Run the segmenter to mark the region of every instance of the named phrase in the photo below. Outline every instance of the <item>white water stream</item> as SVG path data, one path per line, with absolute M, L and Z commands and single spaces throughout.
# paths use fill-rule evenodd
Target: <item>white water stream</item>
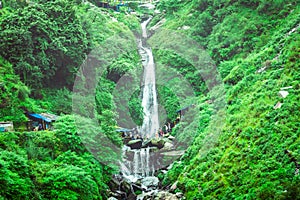
M 141 129 L 142 136 L 145 138 L 153 138 L 158 130 L 159 126 L 158 110 L 157 95 L 156 89 L 155 72 L 155 65 L 153 56 L 151 48 L 143 46 L 143 42 L 140 42 L 140 52 L 145 58 L 145 62 L 143 63 L 144 69 L 143 80 L 143 84 L 142 103 L 144 115 L 144 120 Z M 148 39 L 147 38 L 147 32 L 146 27 L 149 22 L 152 19 L 150 18 L 141 24 L 142 28 L 142 35 L 144 40 Z
M 146 26 L 150 22 L 151 18 L 149 18 L 141 24 L 142 30 L 142 38 L 139 43 L 139 53 L 141 54 L 143 61 L 144 73 L 143 73 L 142 96 L 142 103 L 144 115 L 144 119 L 140 132 L 144 139 L 149 138 L 155 137 L 155 134 L 159 127 L 157 96 L 155 78 L 155 67 L 154 60 L 151 48 L 145 46 L 142 41 L 146 41 L 147 37 L 147 33 Z M 155 170 L 152 162 L 151 164 L 151 155 L 150 148 L 144 148 L 132 150 L 128 147 L 128 148 L 125 147 L 123 151 L 124 155 L 122 156 L 125 157 L 126 152 L 131 155 L 131 159 L 129 160 L 124 159 L 122 164 L 121 162 L 121 170 L 124 177 L 130 181 L 135 182 L 138 178 L 153 176 Z

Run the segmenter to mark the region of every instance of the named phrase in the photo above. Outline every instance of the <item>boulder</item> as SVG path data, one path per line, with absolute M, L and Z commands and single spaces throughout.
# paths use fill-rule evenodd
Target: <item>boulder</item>
M 118 199 L 122 199 L 126 198 L 127 194 L 126 196 L 126 193 L 118 190 L 117 191 L 111 192 L 110 195 L 109 199 L 112 200 Z
M 162 139 L 153 138 L 151 141 L 150 146 L 153 147 L 153 146 L 159 148 L 160 149 L 164 147 L 165 141 Z
M 174 149 L 174 145 L 172 143 L 168 142 L 167 141 L 164 145 L 164 147 L 160 150 L 170 151 Z
M 157 187 L 159 183 L 159 179 L 157 177 L 153 176 L 151 177 L 146 177 L 141 180 L 142 188 L 146 189 L 146 190 L 150 188 L 155 188 Z
M 140 139 L 135 139 L 137 140 L 132 140 L 127 143 L 127 147 L 128 146 L 132 149 L 140 149 L 142 146 L 142 140 Z
M 151 146 L 151 140 L 147 140 L 143 142 L 142 147 L 142 148 L 146 148 L 150 146 Z
M 120 188 L 122 192 L 126 192 L 124 193 L 128 194 L 132 192 L 131 189 L 131 184 L 126 181 L 122 181 L 124 182 L 121 182 Z
M 138 191 L 142 191 L 142 187 L 141 186 L 136 184 L 132 184 L 132 187 L 134 192 Z
M 113 197 L 109 197 L 108 200 L 119 200 L 117 198 Z
M 156 147 L 150 147 L 150 152 L 157 152 L 158 150 L 158 148 Z
M 279 91 L 278 95 L 282 98 L 286 98 L 288 96 L 289 92 L 287 91 Z
M 282 104 L 283 103 L 279 102 L 272 108 L 277 109 L 281 108 Z
M 135 194 L 131 193 L 131 195 L 130 193 L 126 199 L 127 200 L 136 200 L 137 198 L 137 196 Z
M 183 30 L 187 30 L 190 29 L 190 26 L 183 26 L 182 28 Z
M 120 185 L 120 180 L 117 179 L 119 178 L 113 177 L 109 183 L 108 185 L 111 190 L 114 191 L 118 190 Z
M 168 139 L 172 141 L 175 140 L 175 137 L 170 135 L 169 137 L 168 135 Z
M 172 141 L 171 140 L 167 138 L 163 138 L 164 142 L 166 143 L 167 142 L 172 143 Z
M 180 150 L 176 151 L 162 152 L 161 154 L 165 156 L 178 157 L 183 155 L 184 154 L 184 150 Z
M 183 198 L 184 195 L 182 194 L 184 193 L 178 192 L 177 191 L 176 195 L 179 199 Z
M 153 199 L 153 197 L 157 195 L 158 191 L 157 190 L 153 190 L 148 192 L 143 192 L 143 193 L 138 195 L 137 198 L 139 200 L 144 200 Z
M 156 196 L 154 199 L 155 200 L 178 200 L 178 197 L 174 194 L 170 193 L 166 191 L 160 191 Z

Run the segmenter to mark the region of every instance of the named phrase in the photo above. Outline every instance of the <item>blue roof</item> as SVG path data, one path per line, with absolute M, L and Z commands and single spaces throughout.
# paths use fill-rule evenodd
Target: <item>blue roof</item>
M 28 115 L 34 118 L 41 119 L 49 123 L 53 121 L 52 120 L 45 117 L 39 114 L 33 113 L 29 114 Z
M 186 110 L 194 105 L 192 104 L 188 106 L 187 106 L 176 111 L 176 113 L 180 112 L 181 111 Z
M 128 132 L 132 131 L 132 130 L 124 128 L 121 128 L 116 130 L 118 132 Z

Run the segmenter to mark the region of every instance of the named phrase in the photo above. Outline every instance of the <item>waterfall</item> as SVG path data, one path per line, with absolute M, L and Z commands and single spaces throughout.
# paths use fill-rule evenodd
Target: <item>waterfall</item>
M 158 110 L 157 95 L 156 91 L 155 74 L 155 67 L 154 60 L 151 48 L 150 48 L 143 44 L 147 38 L 147 34 L 146 27 L 149 22 L 152 19 L 150 18 L 141 24 L 142 28 L 142 35 L 143 39 L 140 39 L 139 45 L 139 51 L 144 61 L 143 63 L 144 71 L 143 75 L 142 96 L 142 105 L 144 114 L 144 118 L 142 126 L 138 129 L 144 139 L 149 138 L 155 137 L 155 134 L 159 127 Z M 128 147 L 123 149 L 123 161 L 121 164 L 121 170 L 124 177 L 133 182 L 139 178 L 153 176 L 155 169 L 151 156 L 150 147 L 132 150 Z
M 152 18 L 151 17 L 147 19 L 147 20 L 142 23 L 141 22 L 142 32 L 142 37 L 146 39 L 148 36 L 147 35 L 147 31 L 146 27 L 148 23 L 149 23 Z
M 140 169 L 139 165 L 140 163 L 138 152 L 139 154 L 138 150 L 136 150 L 134 151 L 133 166 L 134 164 L 133 169 L 133 173 L 136 178 L 139 173 L 139 169 Z
M 159 127 L 158 110 L 157 98 L 155 78 L 155 67 L 154 60 L 151 48 L 145 46 L 144 47 L 142 42 L 140 42 L 140 46 L 142 57 L 144 53 L 146 58 L 146 62 L 142 63 L 144 67 L 143 80 L 142 105 L 144 114 L 144 120 L 141 128 L 141 132 L 144 138 L 151 138 L 155 137 L 155 133 L 157 132 Z M 150 17 L 149 19 L 143 22 L 141 26 L 142 26 L 142 35 L 144 39 L 147 39 L 147 32 L 146 27 L 149 22 L 151 19 Z
M 144 177 L 153 176 L 154 172 L 154 167 L 152 163 L 150 161 L 151 156 L 150 153 L 150 149 L 149 147 L 147 148 L 138 149 L 134 150 L 130 150 L 131 153 L 133 153 L 133 160 L 129 163 L 128 160 L 124 160 L 120 163 L 123 176 L 126 177 L 131 180 L 136 179 L 140 177 Z

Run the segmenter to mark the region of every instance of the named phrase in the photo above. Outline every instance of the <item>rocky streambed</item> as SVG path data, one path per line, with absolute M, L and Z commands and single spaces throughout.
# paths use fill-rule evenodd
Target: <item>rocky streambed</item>
M 169 199 L 171 200 L 184 199 L 183 194 L 174 192 L 176 185 L 172 186 L 169 190 L 165 190 L 162 186 L 160 181 L 157 177 L 158 173 L 167 173 L 167 171 L 171 166 L 175 159 L 179 158 L 184 152 L 176 150 L 176 143 L 175 138 L 167 134 L 164 137 L 154 138 L 144 141 L 142 139 L 130 140 L 123 140 L 128 142 L 123 147 L 123 159 L 120 165 L 120 173 L 113 176 L 110 186 L 111 192 L 109 200 L 165 200 Z

